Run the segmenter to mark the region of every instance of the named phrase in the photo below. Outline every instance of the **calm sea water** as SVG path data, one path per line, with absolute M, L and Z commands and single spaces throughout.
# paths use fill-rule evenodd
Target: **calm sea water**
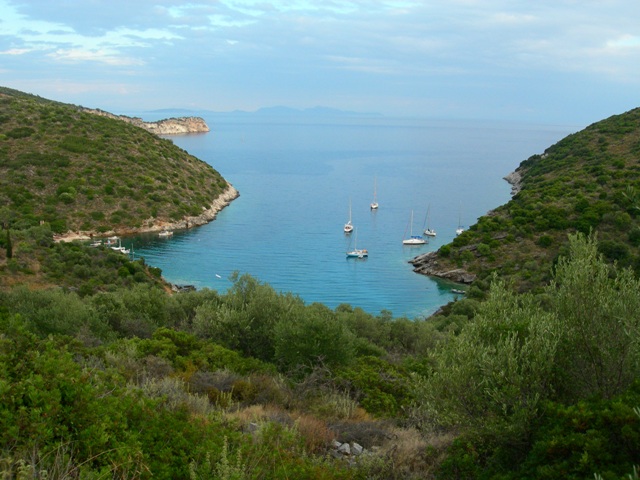
M 375 315 L 387 309 L 395 316 L 416 318 L 429 315 L 454 298 L 452 285 L 413 273 L 409 260 L 418 254 L 434 250 L 453 239 L 459 222 L 467 228 L 480 216 L 510 199 L 510 186 L 502 178 L 532 154 L 538 153 L 578 128 L 482 122 L 376 118 L 263 118 L 256 116 L 203 115 L 211 129 L 210 133 L 171 137 L 175 144 L 214 166 L 242 195 L 206 226 L 179 232 L 167 240 L 152 234 L 131 239 L 137 256 L 143 256 L 148 263 L 161 268 L 167 281 L 226 291 L 231 285 L 229 277 L 235 271 L 247 273 L 281 291 L 295 293 L 308 303 L 319 302 L 333 308 L 345 302 Z M 426 245 L 417 247 L 402 246 L 402 239 L 409 235 L 411 211 L 414 215 L 413 233 L 423 232 L 428 207 L 430 224 L 439 234 Z M 357 235 L 357 247 L 369 249 L 369 259 L 347 259 L 345 252 L 352 247 Z M 350 201 L 356 233 L 344 235 L 343 226 L 348 219 Z M 369 210 L 376 183 L 379 210 Z

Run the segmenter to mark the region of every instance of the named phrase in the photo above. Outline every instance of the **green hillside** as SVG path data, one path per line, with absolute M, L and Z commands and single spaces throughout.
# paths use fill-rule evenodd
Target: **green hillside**
M 3 478 L 313 480 L 534 479 L 637 479 L 640 463 L 640 288 L 637 267 L 638 110 L 610 118 L 556 144 L 521 165 L 522 191 L 439 252 L 442 265 L 472 269 L 479 278 L 466 295 L 430 319 L 393 318 L 386 310 L 375 316 L 347 303 L 332 309 L 277 290 L 247 275 L 232 274 L 232 286 L 224 293 L 207 289 L 175 293 L 162 282 L 160 270 L 104 246 L 93 248 L 82 242 L 54 242 L 52 228 L 132 228 L 152 213 L 158 221 L 186 214 L 176 197 L 201 210 L 226 184 L 213 169 L 167 142 L 128 124 L 80 113 L 75 107 L 4 89 L 1 94 L 0 233 L 0 474 Z M 514 280 L 524 292 L 516 292 L 508 280 Z M 600 239 L 583 234 L 594 229 Z
M 6 88 L 0 88 L 0 206 L 3 222 L 11 222 L 13 228 L 25 228 L 47 222 L 56 234 L 70 231 L 123 232 L 155 223 L 174 222 L 186 216 L 199 216 L 228 186 L 226 180 L 210 166 L 179 148 L 170 141 L 123 122 L 82 112 L 78 107 L 48 100 Z
M 587 234 L 592 231 L 597 234 L 600 252 L 610 261 L 617 261 L 619 265 L 631 267 L 640 273 L 640 108 L 596 123 L 577 133 L 570 135 L 547 149 L 540 155 L 535 155 L 520 164 L 517 170 L 521 177 L 521 189 L 509 202 L 480 218 L 476 224 L 438 251 L 438 260 L 441 269 L 462 268 L 477 275 L 483 281 L 494 271 L 504 278 L 510 278 L 523 290 L 540 287 L 550 279 L 551 266 L 558 255 L 566 249 L 568 233 L 579 232 Z

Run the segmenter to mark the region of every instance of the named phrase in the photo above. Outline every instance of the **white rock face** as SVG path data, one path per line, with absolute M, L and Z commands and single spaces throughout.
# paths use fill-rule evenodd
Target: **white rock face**
M 158 135 L 170 135 L 209 132 L 210 130 L 203 118 L 199 117 L 184 117 L 164 119 L 154 122 L 146 122 L 138 117 L 130 117 L 123 115 L 117 115 L 98 109 L 83 109 L 84 112 L 106 117 L 123 121 L 145 129 Z

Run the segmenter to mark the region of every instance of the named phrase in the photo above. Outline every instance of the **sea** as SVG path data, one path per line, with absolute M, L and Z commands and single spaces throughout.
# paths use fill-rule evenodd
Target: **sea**
M 344 303 L 372 314 L 415 319 L 426 318 L 460 295 L 451 291 L 461 286 L 412 272 L 411 259 L 451 242 L 459 225 L 467 229 L 481 216 L 510 200 L 511 187 L 503 178 L 531 155 L 539 153 L 581 127 L 488 121 L 403 118 L 363 115 L 270 115 L 199 112 L 212 130 L 208 133 L 170 136 L 176 145 L 211 165 L 241 193 L 207 225 L 176 232 L 168 239 L 153 233 L 125 239 L 122 244 L 133 248 L 135 257 L 161 269 L 163 277 L 171 283 L 226 292 L 232 285 L 232 274 L 247 274 L 281 292 L 289 292 L 300 297 L 307 305 L 318 301 L 332 309 Z M 423 246 L 404 246 L 402 240 L 412 234 L 421 234 L 427 225 L 438 232 Z M 346 252 L 354 247 L 368 249 L 368 258 L 346 258 Z M 148 121 L 181 115 L 144 113 L 136 114 Z M 350 216 L 355 229 L 349 236 L 342 231 Z M 375 197 L 380 206 L 376 211 L 369 208 Z

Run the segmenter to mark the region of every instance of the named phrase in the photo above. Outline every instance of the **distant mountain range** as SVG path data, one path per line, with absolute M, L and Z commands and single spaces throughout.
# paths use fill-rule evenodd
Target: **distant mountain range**
M 316 117 L 381 117 L 382 114 L 374 112 L 363 112 L 349 111 L 327 107 L 319 106 L 310 108 L 300 109 L 284 106 L 274 106 L 270 107 L 264 107 L 254 111 L 235 110 L 230 112 L 225 112 L 206 110 L 174 109 L 159 109 L 143 112 L 154 116 L 158 115 L 183 116 L 202 115 L 207 114 L 212 115 L 259 116 L 263 117 L 270 116 L 295 117 L 293 116 Z

